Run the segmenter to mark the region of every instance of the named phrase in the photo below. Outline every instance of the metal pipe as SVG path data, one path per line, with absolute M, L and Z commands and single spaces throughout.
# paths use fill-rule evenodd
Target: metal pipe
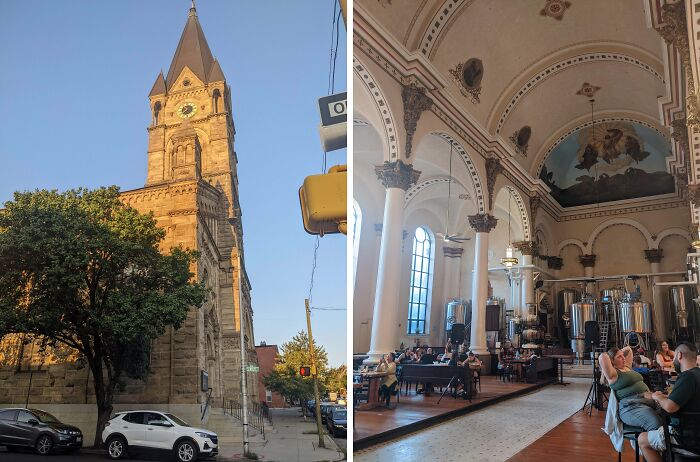
M 580 277 L 557 279 L 542 280 L 545 282 L 592 282 L 610 280 L 629 280 L 635 278 L 654 276 L 658 276 L 679 275 L 686 274 L 686 272 L 660 272 L 656 273 L 640 273 L 624 275 L 599 276 L 587 277 Z

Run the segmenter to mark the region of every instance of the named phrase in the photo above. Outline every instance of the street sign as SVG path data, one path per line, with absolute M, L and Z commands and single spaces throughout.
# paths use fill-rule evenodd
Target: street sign
M 322 147 L 325 152 L 341 149 L 347 147 L 347 92 L 335 94 L 324 97 L 319 99 L 319 108 L 321 119 L 321 123 L 319 127 L 319 131 Z
M 254 364 L 249 364 L 246 369 L 247 372 L 259 372 L 259 366 L 258 366 Z

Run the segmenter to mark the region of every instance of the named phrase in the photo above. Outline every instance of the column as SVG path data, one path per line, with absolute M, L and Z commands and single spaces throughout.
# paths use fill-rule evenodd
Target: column
M 478 354 L 487 354 L 485 323 L 486 302 L 488 295 L 488 242 L 489 232 L 497 225 L 497 219 L 491 215 L 487 214 L 476 214 L 468 217 L 470 226 L 476 231 L 474 257 L 474 264 L 471 301 L 472 299 L 471 340 L 470 349 Z
M 663 304 L 663 296 L 665 291 L 654 284 L 660 282 L 660 276 L 652 276 L 653 287 L 652 291 L 653 297 L 653 303 L 652 307 L 653 313 L 653 330 L 657 342 L 667 340 L 669 331 L 668 326 L 667 314 Z M 658 248 L 656 249 L 649 249 L 644 251 L 645 257 L 650 262 L 650 273 L 656 273 L 660 272 L 660 262 L 663 257 L 663 249 Z
M 401 251 L 403 236 L 404 202 L 406 192 L 418 179 L 420 172 L 413 169 L 411 164 L 404 164 L 401 160 L 393 162 L 386 162 L 382 165 L 374 167 L 376 174 L 386 189 L 384 213 L 374 303 L 369 357 L 365 362 L 369 364 L 376 364 L 382 355 L 395 350 L 398 346 L 397 341 L 398 311 L 401 268 Z
M 533 277 L 533 271 L 530 267 L 522 270 L 521 294 L 521 316 L 526 316 L 528 314 L 528 304 L 535 304 L 535 299 Z M 515 249 L 521 252 L 522 256 L 521 261 L 521 265 L 533 265 L 533 256 L 537 254 L 538 250 L 537 242 L 531 241 L 520 241 L 512 243 Z
M 588 278 L 593 278 L 593 271 L 595 264 L 596 258 L 596 254 L 585 254 L 579 256 L 579 262 L 583 265 L 584 269 L 584 276 Z
M 461 259 L 464 249 L 460 247 L 444 245 L 443 248 L 444 265 L 443 287 L 443 303 L 440 311 L 441 315 L 439 323 L 439 336 L 441 345 L 446 343 L 447 337 L 445 330 L 445 314 L 446 304 L 452 300 L 460 297 L 460 279 Z
M 559 306 L 559 300 L 558 295 L 560 288 L 559 283 L 555 282 L 552 286 L 552 297 L 551 301 L 555 308 L 554 315 L 552 321 L 552 325 L 548 328 L 549 332 L 559 332 L 559 319 L 563 314 L 564 310 L 563 307 Z M 560 271 L 563 266 L 563 259 L 556 256 L 547 256 L 547 265 L 553 274 L 554 278 L 558 279 L 560 276 Z

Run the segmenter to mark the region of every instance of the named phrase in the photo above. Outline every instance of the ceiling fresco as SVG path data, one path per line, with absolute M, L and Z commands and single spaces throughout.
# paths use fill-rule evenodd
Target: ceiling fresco
M 671 155 L 669 142 L 661 135 L 652 129 L 640 124 L 625 122 L 607 122 L 583 129 L 571 135 L 553 150 L 540 171 L 539 177 L 550 187 L 553 198 L 563 207 L 569 207 L 673 193 L 675 189 L 673 176 L 667 171 L 666 157 Z

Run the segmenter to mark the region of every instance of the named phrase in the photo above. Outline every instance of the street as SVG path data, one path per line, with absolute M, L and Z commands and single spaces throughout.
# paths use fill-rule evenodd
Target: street
M 75 461 L 94 462 L 98 461 L 103 462 L 109 460 L 105 453 L 90 449 L 88 449 L 71 454 L 53 454 L 49 457 L 41 456 L 35 453 L 30 449 L 17 451 L 12 453 L 7 452 L 5 448 L 0 447 L 0 461 L 5 462 L 28 462 L 51 461 L 64 462 Z M 137 458 L 129 458 L 128 460 L 135 462 L 173 461 L 174 459 L 170 454 L 139 454 Z M 202 460 L 216 460 L 214 459 L 199 459 Z

